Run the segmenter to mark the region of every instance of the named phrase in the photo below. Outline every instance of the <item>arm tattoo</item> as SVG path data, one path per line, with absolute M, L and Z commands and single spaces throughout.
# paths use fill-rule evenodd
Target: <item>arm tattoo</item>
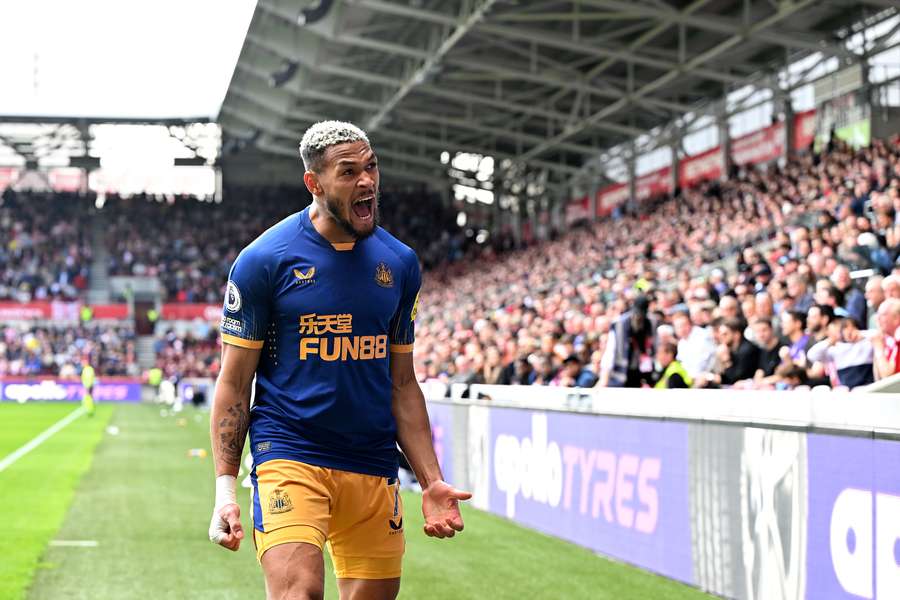
M 228 416 L 223 417 L 219 423 L 219 436 L 218 453 L 220 458 L 229 465 L 239 466 L 243 448 L 249 425 L 249 410 L 241 406 L 232 406 L 228 408 Z

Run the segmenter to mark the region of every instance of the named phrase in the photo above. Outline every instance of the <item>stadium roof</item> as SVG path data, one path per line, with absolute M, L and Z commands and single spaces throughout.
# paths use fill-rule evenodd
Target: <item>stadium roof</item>
M 68 165 L 70 159 L 96 158 L 104 140 L 97 140 L 97 125 L 145 124 L 162 125 L 181 131 L 195 123 L 208 122 L 218 113 L 255 5 L 255 0 L 237 0 L 225 3 L 214 0 L 164 0 L 139 6 L 112 0 L 73 2 L 66 0 L 30 0 L 26 2 L 0 3 L 0 59 L 3 68 L 0 98 L 0 167 L 40 162 L 42 166 Z M 123 129 L 126 138 L 136 129 Z
M 582 0 L 572 1 L 454 0 L 259 0 L 218 121 L 239 146 L 251 144 L 268 154 L 296 160 L 298 140 L 307 125 L 324 118 L 349 119 L 367 128 L 377 147 L 383 169 L 393 177 L 432 182 L 442 180 L 448 168 L 440 163 L 442 151 L 475 152 L 546 173 L 550 181 L 567 182 L 605 150 L 665 125 L 747 83 L 762 80 L 792 59 L 818 51 L 847 63 L 860 60 L 842 42 L 855 31 L 849 26 L 897 11 L 893 0 L 692 0 Z

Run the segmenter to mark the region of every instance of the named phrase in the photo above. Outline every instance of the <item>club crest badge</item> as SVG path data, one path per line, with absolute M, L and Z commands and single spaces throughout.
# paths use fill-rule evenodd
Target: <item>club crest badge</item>
M 269 514 L 278 514 L 291 511 L 293 507 L 289 494 L 285 491 L 280 489 L 275 489 L 269 497 Z
M 393 287 L 394 283 L 392 272 L 389 266 L 385 262 L 380 262 L 376 268 L 375 276 L 375 280 L 378 285 L 382 287 L 389 288 Z

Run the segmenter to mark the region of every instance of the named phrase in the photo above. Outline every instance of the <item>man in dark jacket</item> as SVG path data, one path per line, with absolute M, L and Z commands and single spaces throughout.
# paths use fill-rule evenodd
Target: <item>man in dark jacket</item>
M 720 326 L 719 333 L 723 348 L 720 354 L 723 359 L 722 369 L 718 378 L 718 383 L 725 385 L 731 385 L 739 381 L 752 378 L 759 367 L 759 349 L 746 339 L 743 334 L 744 327 L 742 322 L 736 319 L 728 319 Z
M 603 363 L 609 367 L 604 369 L 599 385 L 613 387 L 641 387 L 645 383 L 651 383 L 653 371 L 653 359 L 655 352 L 656 321 L 648 315 L 649 309 L 649 299 L 641 294 L 635 300 L 631 310 L 620 316 L 610 331 Z

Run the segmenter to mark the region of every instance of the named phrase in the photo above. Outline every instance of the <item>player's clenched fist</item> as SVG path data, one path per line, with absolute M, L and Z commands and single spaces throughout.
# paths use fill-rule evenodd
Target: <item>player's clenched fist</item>
M 224 475 L 217 478 L 216 485 L 216 502 L 209 528 L 208 534 L 211 541 L 233 551 L 237 551 L 244 536 L 243 529 L 240 520 L 240 509 L 236 502 L 235 491 L 235 480 L 233 476 Z
M 473 494 L 455 488 L 443 481 L 435 480 L 423 492 L 422 509 L 425 520 L 424 531 L 428 536 L 442 538 L 449 538 L 454 536 L 457 531 L 462 531 L 464 527 L 458 504 L 459 500 L 469 500 Z

